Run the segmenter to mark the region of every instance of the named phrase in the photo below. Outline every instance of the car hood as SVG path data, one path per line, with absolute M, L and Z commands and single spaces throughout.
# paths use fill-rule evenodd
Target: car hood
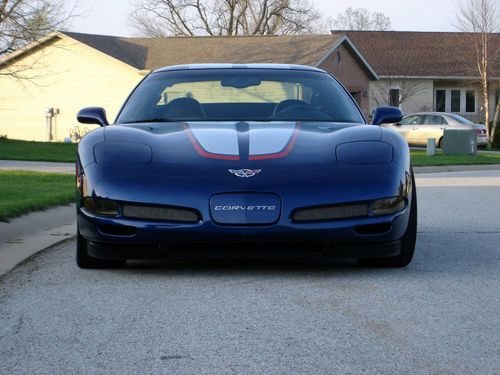
M 157 163 L 174 163 L 178 165 L 205 165 L 209 162 L 226 164 L 231 161 L 234 166 L 247 166 L 251 164 L 271 162 L 302 163 L 315 163 L 335 160 L 335 145 L 347 142 L 377 140 L 381 140 L 381 131 L 379 127 L 356 124 L 332 123 L 281 122 L 231 122 L 199 122 L 131 124 L 105 127 L 105 143 L 124 142 L 122 147 L 127 147 L 127 143 L 141 143 L 150 146 L 152 150 L 152 162 Z

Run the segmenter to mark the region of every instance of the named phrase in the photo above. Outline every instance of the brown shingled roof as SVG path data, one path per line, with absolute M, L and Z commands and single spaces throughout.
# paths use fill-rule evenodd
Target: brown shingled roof
M 272 63 L 315 65 L 343 35 L 347 36 L 379 76 L 447 77 L 461 77 L 465 78 L 478 77 L 478 73 L 475 60 L 475 51 L 471 43 L 471 34 L 450 32 L 348 31 L 332 31 L 332 35 L 266 36 L 217 36 L 150 38 L 131 38 L 64 32 L 68 36 L 139 69 L 153 70 L 165 66 L 198 63 Z M 491 77 L 500 78 L 500 34 L 490 34 Z
M 221 36 L 151 38 L 128 38 L 65 32 L 68 36 L 140 69 L 152 70 L 160 67 L 181 64 L 204 63 L 274 63 L 314 65 L 328 52 L 335 40 L 331 35 L 270 36 L 251 36 L 231 37 Z
M 62 33 L 78 41 L 98 50 L 119 60 L 138 69 L 144 69 L 145 64 L 148 54 L 148 48 L 137 43 L 134 43 L 134 38 L 127 38 L 105 35 L 87 34 L 63 31 Z
M 336 38 L 346 34 L 379 75 L 384 76 L 446 77 L 479 77 L 476 63 L 475 50 L 471 43 L 472 34 L 453 32 L 404 32 L 388 31 L 384 32 L 364 31 L 331 31 Z M 490 34 L 490 77 L 500 77 L 500 34 Z

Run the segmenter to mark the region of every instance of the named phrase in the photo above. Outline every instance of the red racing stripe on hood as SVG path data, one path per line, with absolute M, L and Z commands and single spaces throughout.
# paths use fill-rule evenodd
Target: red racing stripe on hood
M 300 131 L 301 123 L 297 122 L 292 136 L 287 144 L 284 149 L 278 152 L 274 153 L 258 155 L 249 155 L 249 160 L 259 160 L 272 159 L 281 158 L 287 156 L 291 151 L 295 145 L 296 142 Z
M 230 160 L 240 160 L 240 155 L 229 155 L 213 153 L 206 151 L 199 142 L 193 133 L 191 129 L 187 123 L 183 123 L 183 126 L 188 137 L 193 146 L 200 156 L 213 159 Z

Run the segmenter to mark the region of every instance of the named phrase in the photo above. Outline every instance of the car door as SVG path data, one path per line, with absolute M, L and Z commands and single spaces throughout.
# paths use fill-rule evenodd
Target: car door
M 444 133 L 444 130 L 448 124 L 444 116 L 440 115 L 426 115 L 422 125 L 420 127 L 419 131 L 417 135 L 419 144 L 426 145 L 429 138 L 434 138 L 437 146 Z
M 416 134 L 418 131 L 423 120 L 424 116 L 420 115 L 411 115 L 404 117 L 396 129 L 407 141 L 410 144 L 416 144 L 417 138 Z

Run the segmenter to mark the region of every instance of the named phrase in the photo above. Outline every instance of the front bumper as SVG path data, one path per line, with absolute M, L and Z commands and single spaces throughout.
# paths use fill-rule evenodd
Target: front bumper
M 308 223 L 296 223 L 283 216 L 276 224 L 264 226 L 220 226 L 209 220 L 201 221 L 196 224 L 179 224 L 150 221 L 99 217 L 83 209 L 78 209 L 78 225 L 80 234 L 89 241 L 89 255 L 99 258 L 128 259 L 152 258 L 164 255 L 171 250 L 181 254 L 194 251 L 198 254 L 209 253 L 214 254 L 219 253 L 239 255 L 260 254 L 269 250 L 287 255 L 318 252 L 338 258 L 359 258 L 391 256 L 399 254 L 400 250 L 399 240 L 404 234 L 408 224 L 408 208 L 396 214 L 380 217 L 369 217 Z

